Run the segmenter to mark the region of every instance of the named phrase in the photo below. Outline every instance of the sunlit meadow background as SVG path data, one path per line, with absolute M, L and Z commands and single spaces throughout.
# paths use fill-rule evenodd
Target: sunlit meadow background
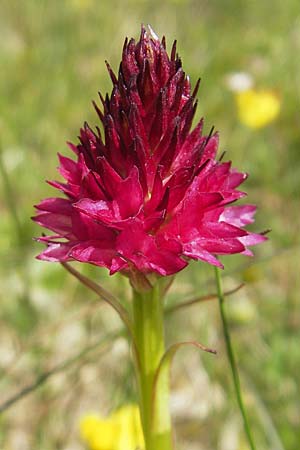
M 75 280 L 58 264 L 43 263 L 33 259 L 41 247 L 31 239 L 42 231 L 30 220 L 34 203 L 55 193 L 43 180 L 56 178 L 57 152 L 69 153 L 64 141 L 75 141 L 80 127 L 86 119 L 92 127 L 98 122 L 90 102 L 100 89 L 103 93 L 111 89 L 104 62 L 105 58 L 117 69 L 125 36 L 138 37 L 141 22 L 150 24 L 159 35 L 166 34 L 168 49 L 176 37 L 185 70 L 194 84 L 200 75 L 202 79 L 198 116 L 204 116 L 207 132 L 213 124 L 221 133 L 221 150 L 227 150 L 226 158 L 251 175 L 246 185 L 250 202 L 259 206 L 255 230 L 271 228 L 270 241 L 255 250 L 255 258 L 249 259 L 240 256 L 223 258 L 226 269 L 223 275 L 225 289 L 230 289 L 245 281 L 246 286 L 228 299 L 226 304 L 246 403 L 258 450 L 300 450 L 300 391 L 299 234 L 300 126 L 299 111 L 300 89 L 300 0 L 274 1 L 211 0 L 125 1 L 107 0 L 1 0 L 0 5 L 0 136 L 1 145 L 0 296 L 0 404 L 46 371 L 73 357 L 72 362 L 0 416 L 0 450 L 78 450 L 86 448 L 80 440 L 78 422 L 85 413 L 95 411 L 104 415 L 123 404 L 136 401 L 128 345 L 124 338 L 106 339 L 107 335 L 117 332 L 121 325 L 115 314 Z M 218 350 L 218 356 L 200 353 L 194 349 L 182 351 L 175 361 L 172 378 L 172 412 L 177 431 L 178 450 L 247 450 L 241 421 L 233 392 L 216 300 L 173 313 L 166 319 L 168 341 L 195 339 Z M 251 74 L 257 87 L 273 89 L 281 98 L 281 111 L 277 121 L 259 130 L 247 128 L 238 121 L 234 96 L 227 86 L 228 75 L 239 70 Z M 168 298 L 168 304 L 215 291 L 212 268 L 202 263 L 194 263 L 178 276 Z M 129 288 L 119 275 L 109 279 L 106 270 L 75 266 L 112 290 L 125 302 L 129 301 Z

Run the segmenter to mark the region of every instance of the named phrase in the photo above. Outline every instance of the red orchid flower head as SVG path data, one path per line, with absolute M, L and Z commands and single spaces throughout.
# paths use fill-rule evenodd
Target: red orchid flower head
M 112 93 L 104 98 L 100 95 L 101 106 L 94 104 L 101 125 L 93 131 L 86 123 L 80 131 L 79 144 L 68 144 L 75 153 L 75 160 L 59 155 L 60 166 L 59 171 L 66 182 L 51 181 L 51 185 L 63 193 L 64 197 L 47 198 L 35 207 L 39 210 L 33 220 L 54 233 L 38 239 L 48 245 L 37 258 L 44 260 L 65 262 L 74 260 L 107 267 L 112 275 L 118 271 L 129 275 L 135 273 L 150 274 L 154 272 L 162 276 L 174 274 L 184 268 L 190 259 L 201 260 L 222 267 L 217 255 L 240 253 L 250 255 L 249 247 L 264 241 L 266 237 L 246 230 L 245 225 L 252 223 L 256 207 L 252 205 L 231 205 L 246 194 L 237 188 L 248 176 L 232 168 L 230 162 L 221 162 L 216 157 L 218 146 L 218 134 L 212 132 L 208 135 L 203 134 L 203 119 L 192 129 L 192 123 L 197 105 L 196 96 L 199 82 L 192 91 L 189 78 L 183 70 L 174 42 L 169 55 L 166 49 L 165 37 L 160 41 L 154 33 L 142 27 L 139 41 L 125 39 L 120 67 L 117 74 L 107 65 L 112 84 Z

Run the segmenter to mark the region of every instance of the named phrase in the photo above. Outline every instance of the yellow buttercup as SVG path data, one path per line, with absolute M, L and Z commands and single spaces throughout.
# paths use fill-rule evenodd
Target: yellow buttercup
M 271 90 L 263 90 L 249 89 L 236 93 L 236 98 L 239 118 L 242 123 L 251 128 L 260 128 L 267 125 L 276 119 L 280 111 L 280 98 Z
M 88 446 L 90 450 L 144 450 L 144 442 L 138 407 L 135 405 L 126 405 L 106 418 L 103 418 L 96 414 L 85 415 L 80 422 L 80 433 L 83 440 Z

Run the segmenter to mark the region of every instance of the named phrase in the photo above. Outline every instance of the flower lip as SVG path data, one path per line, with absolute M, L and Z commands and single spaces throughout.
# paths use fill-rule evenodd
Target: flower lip
M 266 237 L 246 230 L 245 226 L 251 223 L 256 209 L 254 205 L 231 206 L 234 202 L 247 194 L 237 189 L 248 176 L 232 168 L 231 163 L 216 160 L 219 138 L 213 127 L 208 135 L 203 134 L 203 118 L 192 129 L 192 124 L 197 105 L 196 97 L 200 83 L 200 78 L 192 91 L 189 78 L 184 71 L 174 43 L 170 55 L 166 49 L 165 37 L 160 41 L 151 28 L 148 33 L 143 25 L 139 41 L 125 39 L 119 71 L 116 75 L 110 65 L 106 62 L 108 72 L 113 85 L 111 95 L 100 96 L 102 107 L 93 102 L 103 129 L 103 134 L 98 126 L 94 132 L 86 122 L 80 132 L 78 145 L 68 143 L 76 159 L 59 155 L 59 171 L 65 182 L 49 181 L 51 186 L 63 192 L 64 196 L 45 199 L 36 206 L 38 212 L 34 220 L 42 226 L 51 230 L 54 234 L 39 239 L 48 245 L 38 258 L 53 261 L 76 260 L 106 267 L 113 273 L 120 271 L 130 274 L 134 271 L 147 275 L 154 272 L 162 276 L 173 274 L 184 268 L 190 259 L 196 259 L 220 266 L 218 255 L 238 253 L 250 254 L 248 247 L 264 241 Z

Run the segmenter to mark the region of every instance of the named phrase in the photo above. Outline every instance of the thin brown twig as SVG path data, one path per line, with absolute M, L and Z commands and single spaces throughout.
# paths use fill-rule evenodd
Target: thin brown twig
M 128 331 L 131 338 L 134 352 L 137 364 L 140 365 L 140 359 L 139 354 L 136 343 L 136 339 L 133 327 L 133 325 L 128 312 L 120 302 L 108 291 L 101 286 L 97 284 L 93 281 L 83 275 L 70 265 L 67 262 L 61 263 L 64 268 L 76 278 L 84 285 L 96 293 L 99 297 L 105 301 L 116 311 L 123 322 Z
M 35 330 L 34 335 L 29 337 L 26 341 L 26 345 L 23 346 L 23 342 L 20 343 L 21 345 L 14 357 L 12 362 L 8 365 L 10 367 L 2 368 L 1 372 L 0 381 L 1 382 L 3 378 L 8 377 L 14 370 L 16 365 L 20 362 L 22 357 L 27 354 L 31 350 L 37 339 L 39 340 L 39 345 L 42 341 L 45 336 L 48 340 L 49 335 L 57 332 L 61 327 L 69 322 L 79 318 L 82 319 L 86 316 L 90 314 L 100 306 L 99 302 L 95 303 L 93 302 L 83 306 L 82 308 L 72 313 L 66 317 L 62 317 L 57 321 L 53 324 L 46 325 L 42 324 Z
M 171 313 L 175 312 L 180 309 L 194 305 L 198 303 L 212 300 L 217 299 L 218 299 L 218 294 L 214 293 L 215 294 L 210 294 L 203 296 L 195 298 L 173 305 L 170 306 L 166 308 L 166 313 Z M 223 296 L 228 296 L 233 294 L 240 290 L 243 286 L 244 287 L 245 283 L 241 283 L 241 284 L 231 290 L 225 292 Z
M 110 344 L 114 342 L 115 339 L 123 335 L 123 329 L 105 336 L 99 343 L 99 341 L 88 346 L 83 349 L 75 355 L 58 364 L 51 369 L 44 372 L 36 378 L 36 380 L 26 386 L 13 395 L 0 405 L 0 414 L 2 413 L 17 402 L 22 399 L 45 383 L 49 378 L 67 369 L 84 356 L 94 350 L 103 343 L 104 349 L 106 344 Z
M 50 378 L 56 374 L 67 369 L 84 356 L 93 350 L 102 343 L 104 344 L 112 341 L 116 338 L 121 336 L 124 332 L 124 330 L 108 335 L 100 342 L 95 343 L 83 349 L 74 356 L 60 363 L 49 370 L 44 372 L 36 378 L 36 380 L 19 391 L 0 405 L 0 414 L 37 389 L 42 385 Z M 104 300 L 111 304 L 112 297 L 116 302 L 117 300 L 109 292 L 89 279 L 79 273 L 72 267 L 65 263 L 61 264 L 74 276 L 80 280 L 83 284 L 95 292 Z M 217 298 L 217 294 L 210 294 L 208 295 L 185 301 L 176 305 L 167 308 L 165 313 L 172 313 L 182 308 L 194 305 L 200 302 L 212 300 Z M 231 290 L 224 293 L 226 297 L 236 292 L 244 286 L 243 283 Z
M 108 291 L 90 279 L 86 277 L 79 272 L 73 267 L 64 261 L 61 265 L 84 285 L 93 291 L 101 298 L 111 306 L 118 314 L 128 329 L 129 333 L 133 335 L 133 331 L 131 322 L 127 311 L 117 299 Z

